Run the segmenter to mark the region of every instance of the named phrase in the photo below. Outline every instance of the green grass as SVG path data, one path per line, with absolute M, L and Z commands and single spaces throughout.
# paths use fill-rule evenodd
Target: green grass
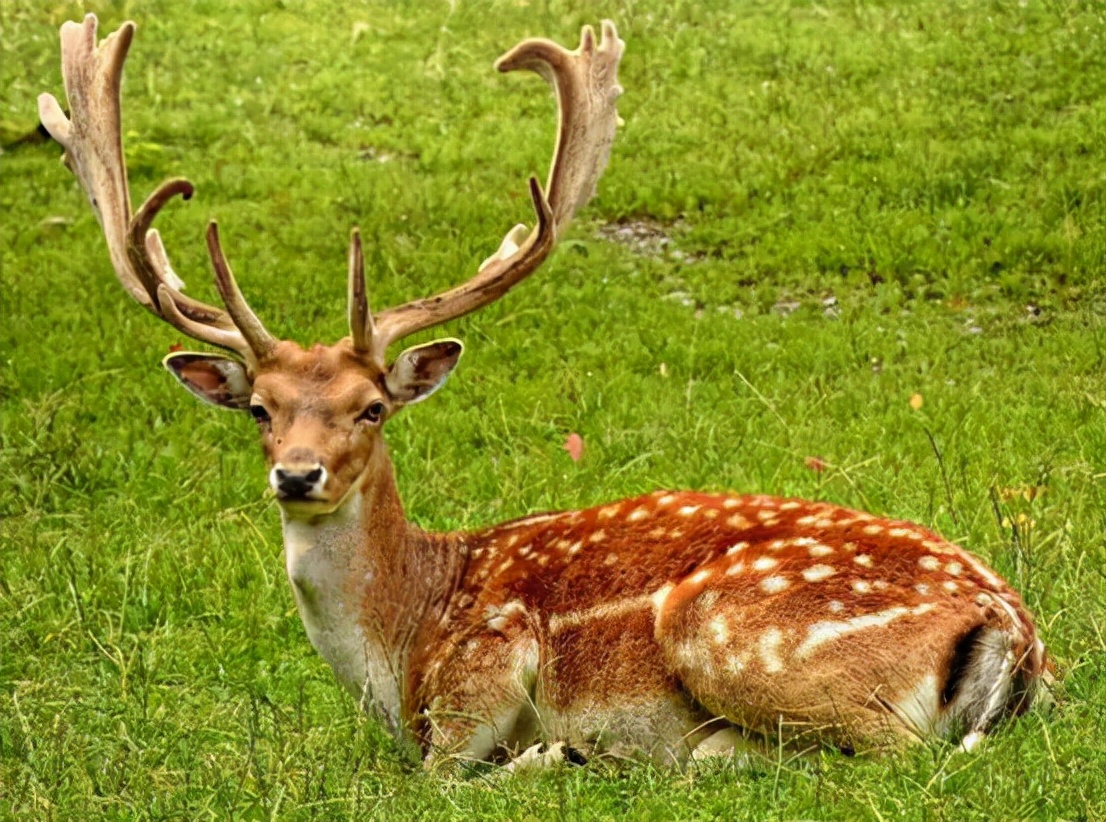
M 449 4 L 280 2 L 6 2 L 1 13 L 0 298 L 0 816 L 11 818 L 534 818 L 1101 819 L 1106 817 L 1106 279 L 1106 23 L 1102 2 L 731 3 L 667 2 Z M 879 759 L 768 757 L 743 771 L 724 763 L 677 772 L 596 766 L 506 780 L 488 773 L 452 783 L 423 774 L 341 691 L 305 639 L 282 568 L 279 525 L 250 422 L 196 404 L 156 364 L 178 335 L 130 303 L 113 279 L 95 220 L 52 144 L 15 143 L 36 126 L 35 96 L 60 89 L 56 27 L 95 9 L 106 32 L 128 17 L 140 24 L 124 92 L 126 146 L 136 198 L 167 175 L 186 174 L 199 188 L 192 204 L 170 207 L 160 224 L 176 266 L 197 294 L 214 300 L 201 237 L 204 222 L 217 215 L 241 285 L 272 331 L 306 342 L 344 335 L 344 253 L 350 224 L 362 225 L 376 306 L 407 300 L 467 277 L 513 222 L 529 218 L 524 175 L 544 168 L 551 141 L 551 102 L 536 78 L 494 75 L 491 60 L 526 34 L 572 40 L 582 23 L 613 17 L 626 41 L 622 130 L 600 193 L 542 272 L 499 304 L 444 329 L 467 342 L 466 356 L 447 389 L 388 426 L 408 514 L 427 528 L 473 527 L 545 507 L 578 507 L 663 486 L 768 492 L 824 499 L 923 522 L 984 556 L 1023 592 L 1064 675 L 1055 712 L 1034 711 L 968 758 L 938 745 Z M 645 225 L 669 239 L 658 251 L 611 243 L 606 225 Z M 571 430 L 585 437 L 586 457 L 574 465 L 560 447 Z M 1032 501 L 1006 491 L 1043 488 Z

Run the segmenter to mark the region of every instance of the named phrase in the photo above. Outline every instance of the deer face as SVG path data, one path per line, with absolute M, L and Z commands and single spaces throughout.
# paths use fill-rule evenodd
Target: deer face
M 189 391 L 208 403 L 235 410 L 247 410 L 256 421 L 269 470 L 269 484 L 286 514 L 296 517 L 325 515 L 339 508 L 374 464 L 373 455 L 381 446 L 380 432 L 385 420 L 404 406 L 423 400 L 440 387 L 459 359 L 463 345 L 455 340 L 441 340 L 405 350 L 388 368 L 380 367 L 345 340 L 333 346 L 317 345 L 305 351 L 293 342 L 281 342 L 252 370 L 239 360 L 218 354 L 174 353 L 163 363 Z

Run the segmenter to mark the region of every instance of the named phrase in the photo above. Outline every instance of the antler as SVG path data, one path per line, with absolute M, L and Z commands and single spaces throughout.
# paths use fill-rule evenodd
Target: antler
M 476 275 L 465 283 L 432 297 L 416 300 L 372 316 L 367 304 L 359 234 L 354 231 L 350 252 L 350 322 L 353 345 L 383 366 L 387 346 L 405 336 L 467 314 L 495 301 L 537 269 L 553 249 L 558 235 L 594 194 L 597 182 L 605 168 L 618 120 L 616 102 L 622 91 L 617 82 L 617 69 L 624 47 L 612 22 L 604 20 L 598 47 L 592 27 L 584 26 L 579 47 L 572 52 L 546 39 L 526 39 L 498 60 L 495 67 L 502 72 L 525 68 L 537 72 L 553 87 L 558 103 L 558 136 L 545 192 L 534 177 L 528 183 L 538 222 L 528 234 L 524 225 L 517 225 L 506 234 L 497 252 L 481 265 Z
M 216 283 L 227 312 L 182 294 L 183 283 L 172 269 L 158 230 L 150 228 L 155 216 L 169 200 L 178 195 L 188 200 L 194 187 L 185 179 L 163 181 L 133 216 L 121 140 L 120 89 L 122 70 L 136 27 L 128 21 L 96 46 L 97 17 L 89 13 L 81 24 L 67 22 L 61 27 L 62 75 L 71 113 L 68 120 L 53 94 L 41 94 L 38 99 L 40 119 L 55 140 L 65 148 L 65 164 L 75 173 L 100 222 L 117 277 L 133 298 L 150 311 L 194 339 L 236 352 L 253 365 L 265 358 L 276 342 L 245 303 L 222 253 L 214 221 L 208 227 L 207 244 L 216 274 Z

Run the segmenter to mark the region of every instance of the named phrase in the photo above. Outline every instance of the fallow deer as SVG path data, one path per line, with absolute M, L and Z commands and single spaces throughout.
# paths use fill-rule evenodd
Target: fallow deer
M 95 16 L 61 27 L 62 66 L 70 118 L 49 93 L 39 97 L 41 119 L 59 144 L 98 216 L 117 277 L 135 300 L 180 332 L 233 354 L 173 353 L 164 364 L 193 394 L 217 406 L 248 411 L 256 421 L 282 519 L 288 576 L 307 635 L 346 688 L 397 735 L 418 741 L 428 762 L 446 755 L 495 761 L 546 741 L 588 752 L 630 753 L 676 763 L 754 740 L 809 740 L 848 751 L 943 736 L 971 749 L 1004 716 L 1024 712 L 1046 667 L 1044 647 L 1018 594 L 978 558 L 921 526 L 818 502 L 753 495 L 662 491 L 585 510 L 542 513 L 467 533 L 428 533 L 406 519 L 381 431 L 386 419 L 437 390 L 457 363 L 463 346 L 451 338 L 410 348 L 388 361 L 388 347 L 407 336 L 471 312 L 500 298 L 542 264 L 574 215 L 592 196 L 616 131 L 617 67 L 624 48 L 612 23 L 604 21 L 599 41 L 588 26 L 574 52 L 542 39 L 525 39 L 497 62 L 498 70 L 531 69 L 551 84 L 558 104 L 558 134 L 547 184 L 529 181 L 537 225 L 514 227 L 469 281 L 448 291 L 373 314 L 367 304 L 360 237 L 353 231 L 348 262 L 350 336 L 332 345 L 300 346 L 271 336 L 243 299 L 222 251 L 215 222 L 208 225 L 207 244 L 225 311 L 184 295 L 152 220 L 171 197 L 193 193 L 187 180 L 168 180 L 132 214 L 120 134 L 120 75 L 136 27 L 128 22 L 97 46 Z

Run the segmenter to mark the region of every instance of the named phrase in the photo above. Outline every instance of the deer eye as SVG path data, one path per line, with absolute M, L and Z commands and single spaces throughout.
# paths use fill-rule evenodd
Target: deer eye
M 266 425 L 271 423 L 271 417 L 265 408 L 259 404 L 251 404 L 249 407 L 249 411 L 251 415 L 259 424 Z
M 357 422 L 367 422 L 373 424 L 379 423 L 383 417 L 385 412 L 385 404 L 378 400 L 369 404 L 366 408 L 356 419 Z

